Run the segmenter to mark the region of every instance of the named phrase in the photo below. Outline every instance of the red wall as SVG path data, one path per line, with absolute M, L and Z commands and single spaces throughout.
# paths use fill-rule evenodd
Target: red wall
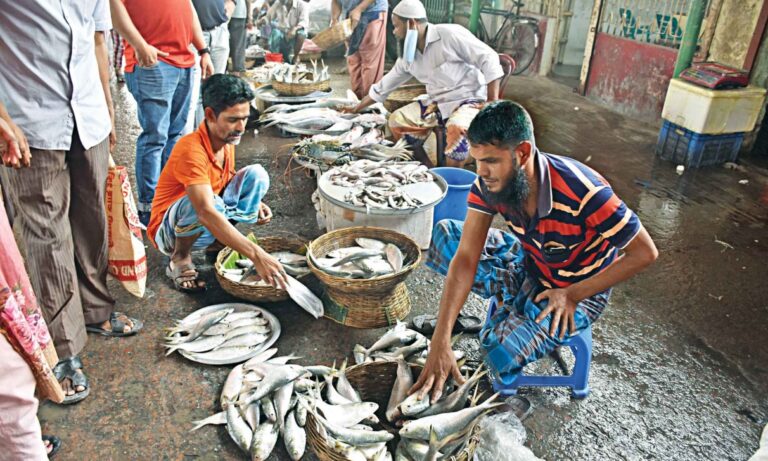
M 669 82 L 672 76 L 678 50 L 622 38 L 602 33 L 597 33 L 590 71 L 587 84 L 587 96 L 601 101 L 623 113 L 656 122 L 660 117 Z

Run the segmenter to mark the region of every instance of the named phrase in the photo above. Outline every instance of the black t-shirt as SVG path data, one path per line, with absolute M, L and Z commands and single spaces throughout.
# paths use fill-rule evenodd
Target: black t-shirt
M 192 0 L 194 6 L 200 21 L 202 29 L 205 31 L 212 29 L 226 22 L 227 18 L 224 5 L 224 0 Z

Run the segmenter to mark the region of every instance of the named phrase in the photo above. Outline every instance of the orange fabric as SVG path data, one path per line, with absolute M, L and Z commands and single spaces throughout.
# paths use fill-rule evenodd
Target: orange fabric
M 193 17 L 192 3 L 188 0 L 122 0 L 134 25 L 146 42 L 160 50 L 170 54 L 166 57 L 157 56 L 159 60 L 178 68 L 191 68 L 195 62 L 194 54 L 189 49 L 193 39 Z M 125 41 L 125 72 L 132 72 L 137 63 L 135 49 Z
M 150 221 L 147 231 L 150 241 L 155 245 L 155 236 L 161 224 L 166 211 L 177 201 L 186 195 L 186 188 L 193 185 L 199 185 L 210 184 L 215 194 L 219 194 L 235 175 L 235 147 L 229 144 L 225 145 L 225 159 L 223 168 L 218 165 L 211 145 L 207 127 L 204 120 L 196 131 L 179 139 L 159 177 L 153 201 Z
M 371 86 L 378 82 L 383 77 L 386 51 L 386 12 L 380 13 L 380 18 L 370 22 L 367 27 L 361 43 L 357 52 L 347 58 L 352 90 L 360 100 L 368 95 Z

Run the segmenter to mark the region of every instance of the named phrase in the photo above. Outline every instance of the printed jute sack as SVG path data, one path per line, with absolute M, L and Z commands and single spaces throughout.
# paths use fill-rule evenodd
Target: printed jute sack
M 138 297 L 143 297 L 146 287 L 147 269 L 146 254 L 141 231 L 143 227 L 139 220 L 126 168 L 121 166 L 115 166 L 111 160 L 107 179 L 105 204 L 108 223 L 109 274 L 120 281 L 125 289 L 130 293 Z

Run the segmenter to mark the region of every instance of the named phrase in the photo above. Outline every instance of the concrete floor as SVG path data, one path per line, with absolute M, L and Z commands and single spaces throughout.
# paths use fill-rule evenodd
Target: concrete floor
M 524 104 L 533 114 L 539 148 L 583 160 L 604 174 L 632 209 L 636 210 L 662 252 L 655 267 L 616 289 L 610 307 L 594 328 L 595 346 L 590 382 L 592 393 L 585 401 L 572 401 L 565 389 L 539 389 L 525 392 L 536 408 L 526 423 L 529 447 L 540 457 L 551 460 L 570 459 L 622 460 L 659 459 L 682 460 L 694 459 L 745 460 L 756 449 L 760 431 L 768 419 L 768 301 L 764 269 L 768 254 L 768 172 L 755 163 L 746 163 L 746 174 L 717 167 L 677 175 L 673 164 L 655 159 L 653 152 L 658 127 L 644 125 L 588 101 L 558 83 L 538 78 L 513 78 L 506 95 Z M 61 460 L 146 459 L 243 459 L 224 428 L 204 428 L 190 435 L 191 421 L 218 412 L 218 396 L 229 368 L 194 364 L 177 355 L 165 357 L 161 345 L 162 328 L 202 306 L 235 300 L 219 288 L 204 257 L 198 258 L 212 289 L 196 297 L 177 293 L 163 274 L 165 259 L 150 247 L 147 297 L 137 300 L 113 284 L 120 310 L 144 319 L 145 328 L 138 336 L 126 339 L 91 338 L 82 356 L 92 385 L 91 396 L 73 408 L 45 404 L 39 413 L 45 433 L 57 434 L 65 440 Z M 272 224 L 257 231 L 288 230 L 312 239 L 320 234 L 309 197 L 314 182 L 297 171 L 287 185 L 283 176 L 289 139 L 275 137 L 271 128 L 254 137 L 247 135 L 238 149 L 238 165 L 259 162 L 269 169 L 273 185 L 266 199 L 276 213 Z M 315 321 L 290 302 L 268 306 L 280 319 L 284 333 L 277 344 L 281 352 L 303 356 L 301 363 L 329 363 L 348 357 L 355 343 L 368 344 L 382 332 L 347 329 L 327 320 Z M 132 170 L 135 138 L 139 134 L 133 100 L 123 85 L 115 91 L 120 139 L 115 159 Z M 407 280 L 416 313 L 432 312 L 444 279 L 421 267 Z M 466 309 L 482 316 L 484 303 L 472 296 Z M 477 341 L 467 338 L 460 344 L 477 358 Z M 282 460 L 289 459 L 281 445 L 271 457 Z M 335 88 L 342 89 L 346 78 L 338 73 Z

